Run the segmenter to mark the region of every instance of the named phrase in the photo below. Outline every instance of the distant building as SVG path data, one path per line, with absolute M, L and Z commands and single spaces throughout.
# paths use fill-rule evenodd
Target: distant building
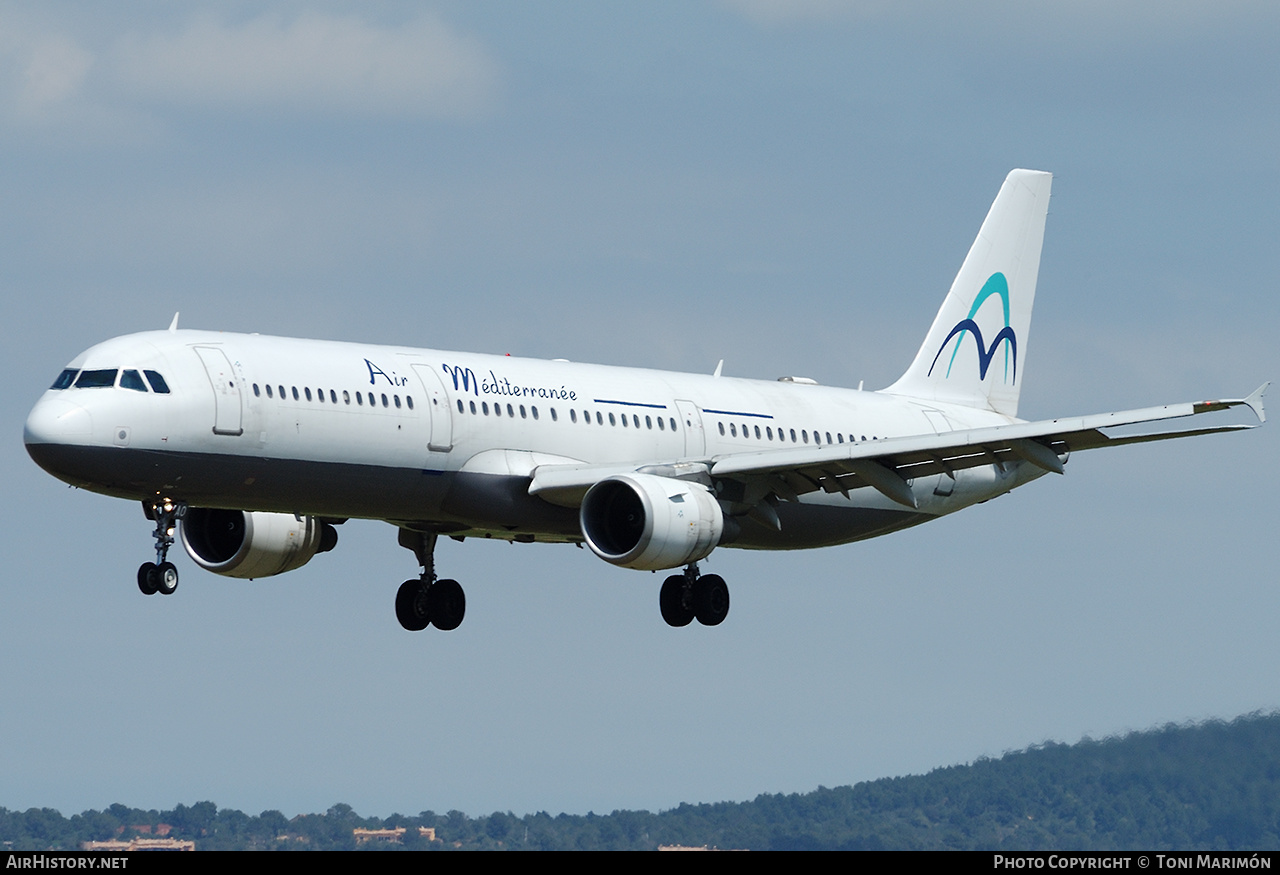
M 87 841 L 80 844 L 81 849 L 87 851 L 133 852 L 138 851 L 195 851 L 195 841 L 168 838 L 136 838 L 128 841 L 117 840 L 101 841 Z
M 371 829 L 357 828 L 353 829 L 353 835 L 357 844 L 361 844 L 372 841 L 382 841 L 390 843 L 401 843 L 407 830 L 403 826 L 391 829 Z M 418 832 L 421 837 L 430 842 L 436 841 L 435 828 L 419 827 Z

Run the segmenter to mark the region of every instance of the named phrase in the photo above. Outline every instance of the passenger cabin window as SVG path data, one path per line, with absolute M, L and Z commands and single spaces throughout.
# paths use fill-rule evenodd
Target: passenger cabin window
M 78 373 L 77 369 L 64 369 L 60 374 L 51 387 L 51 389 L 58 390 L 63 390 L 72 386 Z
M 114 386 L 118 371 L 114 369 L 83 370 L 75 382 L 76 388 L 98 388 Z

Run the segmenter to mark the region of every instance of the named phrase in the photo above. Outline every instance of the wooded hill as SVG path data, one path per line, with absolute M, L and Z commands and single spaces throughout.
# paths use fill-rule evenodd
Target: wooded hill
M 205 802 L 166 811 L 132 809 L 119 804 L 66 818 L 53 809 L 0 810 L 0 838 L 10 850 L 76 849 L 81 841 L 157 835 L 167 823 L 169 837 L 195 840 L 198 849 L 354 849 L 353 829 L 409 828 L 400 841 L 372 840 L 359 845 L 363 849 L 652 849 L 661 844 L 744 849 L 1021 849 L 1263 850 L 1280 848 L 1280 714 L 1255 713 L 1232 721 L 1175 726 L 1071 745 L 1050 743 L 961 766 L 939 768 L 926 775 L 884 779 L 802 794 L 764 795 L 743 803 L 685 804 L 664 812 L 616 811 L 608 815 L 493 814 L 474 818 L 458 811 L 362 818 L 347 805 L 337 804 L 324 813 L 287 818 L 276 810 L 253 816 Z M 418 835 L 418 826 L 434 828 L 437 842 Z

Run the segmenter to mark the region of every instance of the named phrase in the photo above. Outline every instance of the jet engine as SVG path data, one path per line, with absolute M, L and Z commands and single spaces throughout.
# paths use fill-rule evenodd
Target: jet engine
M 597 556 L 615 565 L 642 570 L 655 570 L 679 567 L 706 557 L 723 538 L 725 525 L 722 509 L 710 491 L 701 484 L 648 474 L 620 474 L 597 482 L 586 494 L 580 507 L 580 525 L 589 547 Z
M 326 552 L 336 546 L 337 532 L 333 526 L 314 517 L 288 514 L 196 508 L 188 508 L 181 525 L 181 536 L 186 552 L 203 568 L 221 575 L 240 578 L 267 577 L 299 568 L 320 552 Z

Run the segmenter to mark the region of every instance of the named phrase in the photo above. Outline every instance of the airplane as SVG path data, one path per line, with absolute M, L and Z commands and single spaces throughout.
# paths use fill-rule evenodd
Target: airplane
M 583 544 L 606 563 L 642 571 L 678 570 L 659 587 L 660 614 L 672 626 L 721 624 L 729 610 L 729 588 L 720 575 L 700 573 L 699 564 L 717 547 L 774 550 L 836 546 L 901 530 L 993 498 L 1049 473 L 1061 474 L 1071 452 L 1257 427 L 1235 424 L 1152 430 L 1159 422 L 1245 406 L 1263 423 L 1265 384 L 1246 397 L 1028 422 L 1017 414 L 1052 175 L 1022 168 L 1008 174 L 914 360 L 899 380 L 878 392 L 826 387 L 800 376 L 764 381 L 662 371 L 411 348 L 177 329 L 177 314 L 168 329 L 113 338 L 75 356 L 31 410 L 23 431 L 26 448 L 37 465 L 71 485 L 140 503 L 154 527 L 156 561 L 140 566 L 136 582 L 144 595 L 174 593 L 178 572 L 167 556 L 180 523 L 182 544 L 197 566 L 238 579 L 266 577 L 299 568 L 337 543 L 337 526 L 354 517 L 387 521 L 398 528 L 398 544 L 413 551 L 421 572 L 399 586 L 394 603 L 397 619 L 407 630 L 456 629 L 465 615 L 465 594 L 458 581 L 436 575 L 434 552 L 439 536 Z

